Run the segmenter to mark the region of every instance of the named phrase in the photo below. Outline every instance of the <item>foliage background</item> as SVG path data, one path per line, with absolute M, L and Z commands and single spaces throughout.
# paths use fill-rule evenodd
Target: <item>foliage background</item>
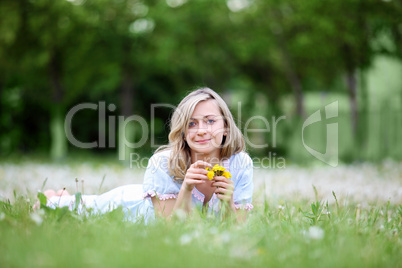
M 1 0 L 0 5 L 0 197 L 0 266 L 11 267 L 138 265 L 159 266 L 169 264 L 192 266 L 206 263 L 213 267 L 253 266 L 400 267 L 402 211 L 401 201 L 402 119 L 402 1 L 392 0 L 56 0 Z M 321 164 L 303 148 L 301 133 L 304 120 L 319 109 L 325 119 L 324 107 L 337 100 L 339 105 L 339 117 L 312 124 L 305 132 L 306 143 L 317 151 L 325 152 L 327 123 L 339 123 L 339 156 L 341 162 L 354 164 L 331 169 L 324 167 L 296 167 L 268 171 L 255 165 L 255 207 L 245 225 L 207 218 L 195 213 L 190 217 L 157 222 L 148 226 L 122 221 L 122 210 L 96 216 L 74 213 L 65 208 L 32 211 L 36 189 L 43 183 L 43 187 L 66 187 L 73 193 L 75 177 L 83 194 L 99 193 L 125 183 L 141 182 L 144 169 L 127 167 L 126 163 L 115 159 L 133 152 L 149 157 L 155 149 L 151 137 L 159 144 L 166 144 L 171 108 L 157 108 L 153 119 L 151 104 L 177 104 L 189 91 L 200 86 L 211 87 L 222 95 L 230 107 L 240 128 L 267 129 L 263 117 L 272 125 L 272 117 L 287 116 L 277 124 L 275 146 L 272 132 L 244 132 L 253 144 L 270 144 L 262 149 L 248 144 L 250 154 L 261 159 L 268 156 L 285 157 L 286 163 Z M 132 151 L 120 145 L 123 135 L 132 142 L 141 140 L 141 126 L 137 123 L 128 124 L 124 132 L 119 131 L 119 117 L 127 118 L 132 115 L 139 115 L 156 128 L 146 137 L 146 144 Z M 84 109 L 75 114 L 71 131 L 82 142 L 97 141 L 99 146 L 91 149 L 77 148 L 68 142 L 64 127 L 67 112 L 83 102 L 97 105 L 98 110 Z M 101 106 L 107 107 L 104 117 L 98 115 Z M 268 164 L 275 169 L 274 159 L 267 158 Z M 312 202 L 312 183 L 316 198 Z
M 399 138 L 402 132 L 401 106 L 402 102 L 402 23 L 400 17 L 402 6 L 400 1 L 361 0 L 311 1 L 291 0 L 168 0 L 164 1 L 148 0 L 2 0 L 0 5 L 0 154 L 2 158 L 34 153 L 61 159 L 72 153 L 121 154 L 132 152 L 119 145 L 119 131 L 118 116 L 138 115 L 151 122 L 151 104 L 164 103 L 176 105 L 185 94 L 198 86 L 208 86 L 220 93 L 228 103 L 241 129 L 245 127 L 247 120 L 256 115 L 267 118 L 272 125 L 271 117 L 286 115 L 286 119 L 277 124 L 277 145 L 272 144 L 273 133 L 248 133 L 252 144 L 268 143 L 268 147 L 258 149 L 249 144 L 248 149 L 254 156 L 267 156 L 270 152 L 297 163 L 309 163 L 313 159 L 303 147 L 301 136 L 301 123 L 315 111 L 334 101 L 339 101 L 339 155 L 342 162 L 369 160 L 375 161 L 391 158 L 398 160 L 402 159 L 402 146 Z M 78 103 L 115 104 L 116 110 L 107 110 L 105 120 L 98 120 L 98 111 L 86 109 L 77 113 L 72 124 L 72 132 L 78 140 L 85 142 L 105 140 L 105 148 L 79 149 L 67 141 L 63 126 L 67 112 Z M 155 109 L 155 130 L 152 134 L 159 145 L 167 142 L 169 108 Z M 326 121 L 313 125 L 306 133 L 306 144 L 319 151 L 325 151 Z M 133 122 L 126 129 L 125 136 L 131 141 L 140 141 L 142 128 Z M 134 151 L 149 156 L 155 148 L 149 136 L 145 145 Z M 249 122 L 249 128 L 265 128 L 264 121 L 256 119 Z M 106 133 L 99 136 L 99 128 L 111 129 L 115 136 Z M 115 117 L 116 125 L 109 120 Z

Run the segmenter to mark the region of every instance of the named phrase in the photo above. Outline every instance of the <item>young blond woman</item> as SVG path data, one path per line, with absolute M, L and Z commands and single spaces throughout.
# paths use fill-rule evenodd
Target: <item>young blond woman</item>
M 146 222 L 155 218 L 155 215 L 168 218 L 174 211 L 183 210 L 188 214 L 195 208 L 212 213 L 217 213 L 226 206 L 226 213 L 238 213 L 239 210 L 243 211 L 252 209 L 253 179 L 253 164 L 251 159 L 244 151 L 244 138 L 235 123 L 228 107 L 221 97 L 214 91 L 208 88 L 200 88 L 187 95 L 180 103 L 173 114 L 170 125 L 169 144 L 158 149 L 150 159 L 145 173 L 143 185 L 127 185 L 116 188 L 99 196 L 93 195 L 84 195 L 82 200 L 86 207 L 90 207 L 101 213 L 122 206 L 124 210 L 129 211 L 130 219 L 135 221 L 138 217 L 145 218 Z M 48 194 L 50 206 L 72 206 L 74 202 L 74 196 L 58 194 L 50 191 L 44 194 Z M 224 176 L 214 176 L 211 181 L 207 175 L 207 168 L 211 168 L 216 165 L 223 166 L 231 175 L 231 179 Z

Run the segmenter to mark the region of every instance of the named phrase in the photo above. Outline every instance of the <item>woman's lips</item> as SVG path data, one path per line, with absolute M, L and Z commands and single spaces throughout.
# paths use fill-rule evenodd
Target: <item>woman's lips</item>
M 209 139 L 206 139 L 202 140 L 196 141 L 196 143 L 203 144 L 207 143 L 211 140 Z

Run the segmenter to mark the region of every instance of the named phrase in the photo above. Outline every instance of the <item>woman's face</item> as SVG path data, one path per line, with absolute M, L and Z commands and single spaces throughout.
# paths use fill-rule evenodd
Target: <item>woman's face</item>
M 208 156 L 219 157 L 220 149 L 224 135 L 226 135 L 224 120 L 219 108 L 214 100 L 205 100 L 207 101 L 202 101 L 197 104 L 190 119 L 186 136 L 186 141 L 193 153 L 199 153 Z

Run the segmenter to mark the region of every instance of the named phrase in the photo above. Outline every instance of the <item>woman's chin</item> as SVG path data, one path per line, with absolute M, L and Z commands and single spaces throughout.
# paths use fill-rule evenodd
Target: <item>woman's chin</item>
M 193 153 L 208 156 L 218 154 L 219 154 L 219 148 L 215 148 L 211 146 L 203 148 L 193 148 L 191 149 Z

